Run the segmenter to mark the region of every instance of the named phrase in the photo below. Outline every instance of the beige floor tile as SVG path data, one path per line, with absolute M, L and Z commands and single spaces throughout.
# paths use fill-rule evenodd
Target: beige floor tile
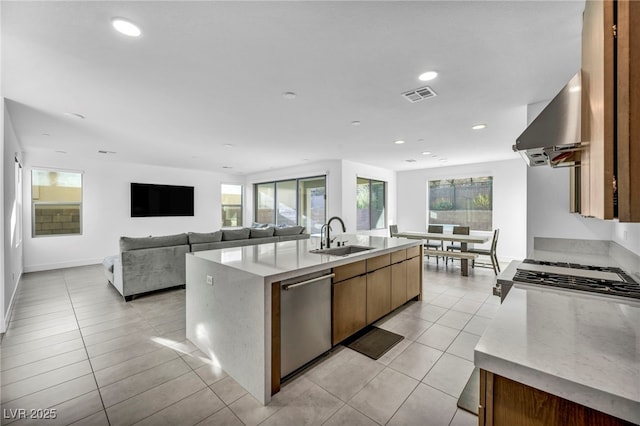
M 273 395 L 269 405 L 280 407 L 285 406 L 295 399 L 309 390 L 315 384 L 304 376 L 299 376 L 288 380 L 286 383 L 281 385 L 281 389 L 277 394 Z
M 484 333 L 484 331 L 488 325 L 491 321 L 491 319 L 478 316 L 473 316 L 464 328 L 463 331 L 474 334 L 480 336 Z
M 3 404 L 2 408 L 7 410 L 20 408 L 28 410 L 33 409 L 41 409 L 44 407 L 53 407 L 97 389 L 92 373 L 87 375 L 50 387 Z
M 56 356 L 81 349 L 84 350 L 84 345 L 81 338 L 77 338 L 75 339 L 53 344 L 49 346 L 43 346 L 37 349 L 10 355 L 7 355 L 7 352 L 12 353 L 11 348 L 3 348 L 2 353 L 2 369 L 6 370 L 29 364 L 34 362 L 44 360 Z
M 455 398 L 459 397 L 472 373 L 474 366 L 472 362 L 466 360 L 451 354 L 445 353 L 432 368 L 422 381 L 422 382 Z
M 246 394 L 228 406 L 240 420 L 247 426 L 255 426 L 262 422 L 282 408 L 282 407 L 275 404 L 264 405 L 257 400 L 250 394 Z
M 225 407 L 224 403 L 207 387 L 179 401 L 136 423 L 136 426 L 170 426 L 181 425 L 185 426 L 194 425 L 215 413 Z
M 363 389 L 350 400 L 348 404 L 368 417 L 381 424 L 385 424 L 420 382 L 390 368 L 386 368 L 377 376 Z
M 345 405 L 326 421 L 322 426 L 376 426 L 379 424 L 348 405 Z
M 205 388 L 206 385 L 191 371 L 186 374 L 173 378 L 147 390 L 110 407 L 107 407 L 107 415 L 112 426 L 123 425 L 130 425 L 142 420 L 151 415 Z
M 209 362 L 195 369 L 194 370 L 197 375 L 209 386 L 229 376 L 227 374 L 217 363 Z M 187 358 L 189 358 L 189 354 L 182 356 L 186 363 Z
M 155 351 L 150 352 L 104 369 L 94 372 L 99 387 L 101 388 L 138 373 L 145 371 L 174 359 L 178 358 L 178 354 L 173 350 L 166 348 L 161 348 Z
M 387 425 L 399 426 L 410 425 L 448 425 L 455 413 L 457 399 L 426 385 L 421 383 L 411 394 L 394 415 Z
M 314 368 L 306 374 L 307 378 L 322 388 L 343 401 L 348 401 L 370 381 L 384 368 L 383 364 L 378 363 L 374 360 L 345 347 L 341 352 L 336 353 L 329 359 Z
M 391 362 L 398 356 L 410 345 L 411 345 L 412 341 L 405 339 L 403 339 L 395 345 L 378 359 L 376 361 L 381 364 L 387 365 Z
M 478 416 L 470 413 L 461 409 L 457 409 L 455 414 L 449 426 L 478 426 Z
M 71 424 L 70 426 L 110 426 L 107 417 L 106 413 L 103 409 L 97 413 L 93 415 L 87 417 Z
M 479 316 L 493 319 L 495 317 L 500 306 L 494 303 L 486 303 L 486 301 L 476 313 Z
M 416 341 L 417 342 L 437 349 L 444 352 L 454 340 L 455 338 L 460 332 L 459 330 L 444 326 L 436 323 L 422 334 Z
M 443 352 L 439 350 L 417 343 L 413 343 L 389 364 L 389 367 L 393 369 L 409 376 L 417 380 L 421 380 L 437 361 Z
M 445 326 L 457 329 L 461 331 L 470 319 L 471 319 L 472 315 L 466 313 L 450 310 L 444 314 L 436 323 Z
M 105 407 L 108 408 L 125 400 L 185 374 L 192 370 L 179 358 L 167 362 L 136 374 L 101 388 L 100 390 Z
M 91 373 L 92 371 L 88 360 L 84 360 L 79 362 L 61 367 L 44 373 L 2 386 L 1 393 L 3 403 L 13 400 L 68 381 Z
M 436 322 L 448 309 L 428 303 L 422 302 L 414 315 L 424 320 L 431 322 Z
M 14 368 L 7 370 L 1 372 L 0 380 L 3 386 L 41 374 L 62 367 L 87 359 L 87 355 L 85 350 L 83 348 L 47 358 Z
M 315 384 L 312 387 L 289 404 L 281 409 L 264 421 L 261 425 L 266 426 L 297 425 L 295 426 L 312 425 L 320 425 L 341 408 L 345 404 Z
M 213 383 L 210 387 L 223 402 L 228 405 L 239 399 L 248 392 L 231 377 L 228 376 L 224 378 Z
M 58 334 L 63 334 L 67 332 L 77 330 L 78 328 L 76 321 L 71 323 L 68 323 L 54 326 L 39 330 L 15 335 L 9 332 L 8 331 L 3 339 L 3 345 L 5 344 L 9 346 L 49 337 Z
M 144 339 L 142 342 L 100 355 L 90 358 L 93 370 L 97 372 L 98 371 L 126 361 L 163 348 L 163 346 L 148 339 Z
M 402 336 L 406 339 L 412 341 L 418 337 L 434 323 L 409 315 L 396 315 L 395 317 L 381 325 L 380 328 L 393 332 Z
M 460 357 L 472 362 L 473 362 L 474 358 L 474 349 L 480 337 L 480 336 L 462 331 L 460 333 L 449 347 L 446 352 Z
M 49 414 L 53 414 L 52 418 L 45 419 L 30 419 L 14 423 L 15 426 L 32 425 L 40 425 L 44 424 L 53 426 L 58 425 L 68 425 L 86 418 L 100 412 L 104 413 L 102 403 L 97 390 L 85 394 L 56 406 L 48 408 L 50 410 Z M 105 424 L 107 424 L 105 416 Z
M 199 423 L 198 422 L 198 426 L 243 426 L 243 423 L 235 415 L 230 409 L 226 407 Z
M 473 300 L 466 299 L 462 299 L 450 308 L 452 310 L 462 312 L 470 314 L 475 314 L 482 304 L 482 302 Z

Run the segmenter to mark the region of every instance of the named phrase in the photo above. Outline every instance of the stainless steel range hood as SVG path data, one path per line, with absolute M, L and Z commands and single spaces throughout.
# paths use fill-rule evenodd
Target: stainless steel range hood
M 579 152 L 583 147 L 581 131 L 581 106 L 582 102 L 581 89 L 581 75 L 579 71 L 534 120 L 517 139 L 513 149 L 521 154 L 529 166 L 536 166 L 549 165 L 553 167 L 579 166 Z

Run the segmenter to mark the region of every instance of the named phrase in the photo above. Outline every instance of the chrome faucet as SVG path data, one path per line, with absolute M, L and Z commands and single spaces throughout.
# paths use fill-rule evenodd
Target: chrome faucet
M 346 228 L 344 223 L 342 219 L 337 216 L 335 216 L 330 218 L 326 224 L 321 228 L 321 241 L 322 239 L 322 231 L 326 226 L 325 237 L 325 246 L 326 248 L 330 248 L 331 241 L 330 234 L 331 227 L 330 225 L 333 220 L 337 220 L 341 223 L 343 232 L 346 232 Z

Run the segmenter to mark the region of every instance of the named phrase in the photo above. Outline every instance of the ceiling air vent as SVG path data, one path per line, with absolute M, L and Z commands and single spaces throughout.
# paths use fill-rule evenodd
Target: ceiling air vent
M 409 91 L 402 94 L 409 102 L 413 103 L 437 96 L 437 95 L 433 89 L 427 86 Z

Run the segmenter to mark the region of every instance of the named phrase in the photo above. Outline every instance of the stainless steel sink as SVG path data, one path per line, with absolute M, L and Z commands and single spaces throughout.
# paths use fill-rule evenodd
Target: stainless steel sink
M 332 248 L 311 250 L 311 253 L 321 254 L 325 254 L 339 256 L 345 256 L 351 254 L 360 252 L 374 249 L 376 247 L 359 246 L 352 245 L 348 246 L 344 246 Z

